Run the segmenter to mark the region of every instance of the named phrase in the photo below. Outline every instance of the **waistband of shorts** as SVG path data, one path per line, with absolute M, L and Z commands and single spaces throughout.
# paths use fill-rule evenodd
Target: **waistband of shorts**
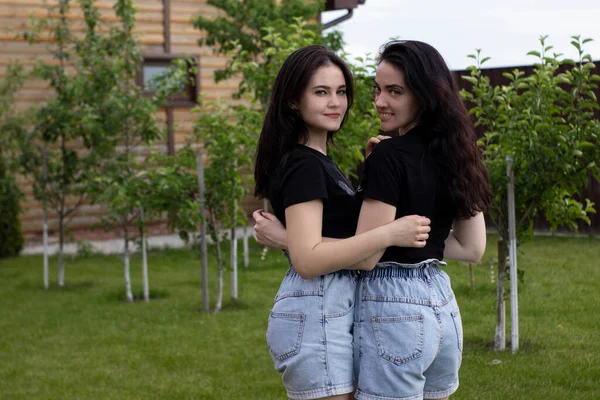
M 361 271 L 360 275 L 361 279 L 394 278 L 413 278 L 426 279 L 438 275 L 441 271 L 440 266 L 446 266 L 445 262 L 435 259 L 429 259 L 415 264 L 407 264 L 387 261 L 385 262 L 378 263 L 374 269 L 370 271 Z
M 333 275 L 345 277 L 350 277 L 355 279 L 359 277 L 359 272 L 355 270 L 339 270 L 334 272 L 326 274 L 320 276 L 328 276 Z M 293 266 L 290 265 L 290 267 L 286 274 L 286 276 L 291 277 L 301 277 L 295 270 Z

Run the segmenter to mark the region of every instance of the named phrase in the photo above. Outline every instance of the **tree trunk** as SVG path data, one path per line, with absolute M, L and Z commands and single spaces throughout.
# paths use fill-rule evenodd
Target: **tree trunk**
M 501 238 L 499 238 L 497 246 L 498 254 L 498 268 L 497 291 L 497 315 L 494 345 L 495 350 L 500 351 L 504 351 L 506 347 L 506 340 L 505 336 L 506 328 L 506 317 L 504 296 L 505 292 L 506 261 L 506 242 Z
M 237 248 L 237 235 L 235 225 L 235 216 L 237 212 L 237 204 L 234 203 L 234 211 L 232 221 L 232 227 L 230 233 L 230 242 L 231 246 L 230 253 L 231 277 L 231 297 L 233 301 L 237 301 L 238 297 L 238 287 Z
M 58 264 L 59 262 L 58 269 L 58 287 L 64 287 L 65 270 L 64 257 L 64 217 L 62 211 L 59 215 L 59 245 Z
M 217 300 L 215 306 L 214 312 L 217 313 L 222 309 L 223 291 L 223 263 L 221 249 L 221 240 L 219 234 L 217 234 L 216 247 L 217 258 L 218 272 L 218 287 Z
M 469 271 L 470 276 L 471 290 L 474 290 L 475 288 L 475 280 L 474 276 L 473 265 L 472 263 L 468 263 Z
M 43 194 L 42 195 L 42 206 L 43 228 L 43 270 L 44 288 L 47 289 L 49 288 L 49 267 L 48 234 L 47 200 L 46 181 L 47 183 L 47 156 L 45 143 L 42 149 L 43 184 L 42 187 Z
M 249 264 L 249 253 L 248 232 L 248 228 L 247 224 L 244 228 L 243 244 L 244 258 L 244 267 L 247 268 Z
M 219 229 L 215 216 L 213 211 L 211 209 L 210 214 L 211 220 L 214 231 L 216 240 L 215 241 L 217 258 L 218 278 L 218 287 L 217 300 L 215 306 L 214 312 L 216 313 L 220 311 L 222 307 L 223 293 L 223 264 L 221 248 L 221 241 Z
M 47 212 L 45 204 L 42 211 L 43 215 L 43 270 L 44 288 L 47 289 L 49 288 L 49 264 L 48 235 L 48 231 Z
M 131 303 L 134 301 L 131 287 L 130 270 L 130 266 L 129 243 L 129 239 L 128 232 L 127 221 L 125 221 L 124 230 L 124 242 L 125 246 L 124 251 L 124 273 L 126 294 L 126 298 L 127 302 Z
M 140 211 L 140 234 L 142 245 L 142 266 L 143 288 L 143 295 L 146 302 L 150 302 L 149 288 L 148 269 L 147 256 L 147 252 L 146 239 L 144 231 L 144 212 L 143 207 Z
M 202 307 L 204 312 L 209 312 L 208 280 L 207 252 L 206 229 L 207 225 L 205 209 L 204 170 L 202 156 L 199 152 L 196 157 L 197 162 L 199 193 L 199 211 L 202 219 L 200 228 L 201 252 L 201 268 L 202 290 Z

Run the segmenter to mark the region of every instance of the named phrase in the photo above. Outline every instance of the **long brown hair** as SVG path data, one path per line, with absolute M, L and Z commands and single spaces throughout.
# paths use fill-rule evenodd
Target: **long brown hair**
M 483 163 L 481 152 L 477 145 L 477 136 L 465 106 L 460 97 L 457 85 L 443 58 L 437 50 L 428 44 L 417 41 L 391 41 L 383 46 L 378 59 L 379 63 L 386 62 L 404 73 L 406 86 L 415 94 L 419 101 L 421 110 L 419 122 L 430 139 L 429 150 L 433 156 L 442 181 L 447 183 L 450 198 L 455 209 L 457 219 L 467 219 L 486 209 L 490 202 L 490 195 L 487 171 Z

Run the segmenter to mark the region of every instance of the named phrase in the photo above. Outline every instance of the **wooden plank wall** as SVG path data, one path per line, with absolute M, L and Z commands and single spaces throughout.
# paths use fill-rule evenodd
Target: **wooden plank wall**
M 225 66 L 227 59 L 214 54 L 212 48 L 198 46 L 197 41 L 202 34 L 192 27 L 192 17 L 199 15 L 217 16 L 220 11 L 208 5 L 205 0 L 135 0 L 135 6 L 138 10 L 136 27 L 135 31 L 143 46 L 145 55 L 165 55 L 165 39 L 170 39 L 170 53 L 188 55 L 199 57 L 200 65 L 200 91 L 207 99 L 228 98 L 236 90 L 239 80 L 233 79 L 218 84 L 214 84 L 214 71 Z M 59 0 L 0 0 L 0 79 L 5 77 L 8 65 L 12 60 L 16 60 L 23 65 L 26 71 L 31 71 L 36 60 L 52 61 L 52 56 L 48 50 L 49 39 L 42 43 L 31 45 L 16 35 L 28 31 L 30 15 L 41 19 L 47 15 L 46 4 L 55 5 Z M 106 211 L 101 205 L 84 204 L 73 217 L 70 228 L 76 240 L 115 237 L 119 232 L 105 232 L 101 228 L 91 229 Z M 31 244 L 38 243 L 41 239 L 41 205 L 33 199 L 31 187 L 24 179 L 19 179 L 20 185 L 24 193 L 22 221 L 27 243 Z M 17 93 L 15 104 L 16 110 L 25 110 L 30 107 L 42 104 L 54 95 L 44 82 L 37 80 L 28 80 L 22 90 Z M 176 150 L 184 144 L 188 135 L 192 130 L 194 115 L 190 113 L 191 107 L 174 107 L 173 112 L 173 126 L 175 146 Z M 82 12 L 77 6 L 77 2 L 72 0 L 69 18 L 73 23 L 73 32 L 84 33 Z M 116 21 L 113 8 L 114 0 L 97 0 L 96 5 L 100 9 L 103 21 Z M 259 202 L 248 196 L 243 205 L 248 212 L 259 206 Z M 57 217 L 52 212 L 49 217 L 50 234 L 57 233 Z M 159 221 L 151 227 L 151 233 L 161 233 L 167 231 L 164 224 Z M 165 35 L 164 12 L 166 3 L 168 6 L 170 35 Z M 166 110 L 162 110 L 156 118 L 166 125 Z M 166 142 L 157 144 L 157 150 L 166 151 Z

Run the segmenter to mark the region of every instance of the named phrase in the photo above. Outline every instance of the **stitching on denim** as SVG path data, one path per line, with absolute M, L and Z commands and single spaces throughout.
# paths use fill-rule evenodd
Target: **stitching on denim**
M 455 294 L 451 293 L 450 296 L 442 301 L 437 301 L 433 302 L 429 300 L 420 299 L 404 298 L 400 298 L 388 296 L 378 296 L 362 295 L 362 301 L 388 302 L 393 303 L 403 303 L 420 305 L 434 307 L 442 307 L 446 305 L 453 300 Z
M 462 335 L 463 331 L 462 328 L 462 324 L 460 320 L 460 312 L 458 309 L 452 312 L 451 313 L 452 319 L 454 323 L 455 330 L 457 337 L 458 348 L 462 353 L 463 349 L 463 340 Z
M 292 297 L 316 296 L 323 296 L 323 291 L 321 290 L 315 290 L 305 291 L 299 290 L 301 291 L 294 291 L 286 292 L 279 294 L 275 297 L 275 302 L 285 298 Z
M 348 309 L 345 311 L 339 313 L 331 314 L 326 314 L 324 315 L 325 319 L 331 319 L 338 318 L 344 316 L 348 314 L 354 310 L 354 304 L 352 304 L 352 306 Z
M 271 317 L 277 319 L 290 319 L 299 321 L 298 334 L 296 339 L 296 343 L 292 349 L 292 350 L 285 352 L 281 354 L 276 354 L 273 350 L 269 344 L 269 349 L 274 357 L 279 361 L 283 361 L 293 356 L 298 354 L 300 351 L 305 321 L 305 313 L 289 313 L 275 312 L 271 311 Z
M 351 381 L 350 383 L 339 384 L 335 385 L 329 385 L 325 387 L 316 389 L 312 389 L 304 391 L 298 391 L 286 390 L 289 397 L 292 398 L 292 397 L 300 399 L 311 398 L 315 395 L 322 395 L 319 397 L 325 397 L 342 394 L 349 393 L 354 390 L 354 385 Z
M 416 316 L 394 317 L 377 317 L 375 316 L 371 317 L 372 326 L 379 356 L 387 361 L 397 365 L 401 365 L 421 357 L 423 353 L 424 337 L 424 315 L 422 314 Z M 416 322 L 419 324 L 417 344 L 417 348 L 413 354 L 406 356 L 397 356 L 384 348 L 381 341 L 378 333 L 379 329 L 377 324 L 383 327 L 385 323 L 390 323 L 392 322 Z

